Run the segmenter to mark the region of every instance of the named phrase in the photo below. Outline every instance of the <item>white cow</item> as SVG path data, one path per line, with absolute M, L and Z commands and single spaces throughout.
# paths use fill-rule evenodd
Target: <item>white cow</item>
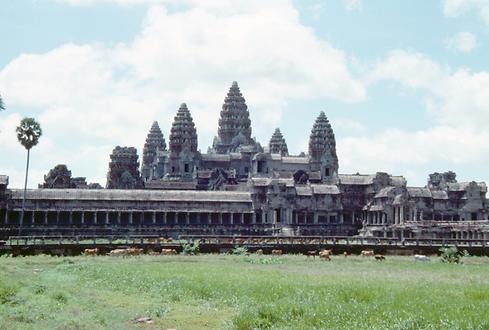
M 430 260 L 430 258 L 429 257 L 425 255 L 421 255 L 415 254 L 414 256 L 414 260 L 416 261 L 429 262 Z

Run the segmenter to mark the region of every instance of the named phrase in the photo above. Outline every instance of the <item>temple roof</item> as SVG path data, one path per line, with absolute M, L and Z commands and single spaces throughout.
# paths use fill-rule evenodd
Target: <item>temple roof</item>
M 431 198 L 433 197 L 431 192 L 430 189 L 426 188 L 416 187 L 407 187 L 407 191 L 409 196 L 411 197 L 424 198 Z
M 224 191 L 215 191 L 155 190 L 112 190 L 102 189 L 98 190 L 76 189 L 28 189 L 26 193 L 28 200 L 109 200 L 113 201 L 117 200 L 122 201 L 211 201 L 220 202 L 218 201 L 234 202 L 251 202 L 251 196 L 249 192 L 233 191 L 234 192 Z M 23 189 L 12 189 L 12 200 L 21 200 L 23 195 Z
M 276 128 L 274 133 L 271 138 L 269 144 L 269 152 L 273 154 L 280 154 L 283 156 L 287 156 L 288 154 L 288 148 L 285 140 L 279 128 Z
M 186 149 L 192 152 L 196 152 L 198 147 L 197 136 L 196 128 L 189 110 L 188 109 L 186 104 L 182 103 L 174 119 L 171 130 L 170 137 L 169 148 L 170 146 L 170 152 L 179 153 Z
M 5 175 L 0 175 L 0 185 L 4 185 L 6 186 L 8 185 L 9 177 Z
M 355 174 L 349 175 L 351 174 L 340 174 L 338 175 L 340 183 L 340 184 L 347 185 L 369 185 L 373 184 L 373 181 L 375 177 L 375 175 L 367 175 Z

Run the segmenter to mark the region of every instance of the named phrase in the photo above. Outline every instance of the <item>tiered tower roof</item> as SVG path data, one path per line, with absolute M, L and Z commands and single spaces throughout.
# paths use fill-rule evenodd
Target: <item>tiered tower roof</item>
M 171 153 L 179 153 L 184 150 L 188 150 L 192 152 L 196 152 L 198 147 L 197 132 L 191 115 L 185 103 L 182 103 L 175 117 L 172 126 L 170 135 L 169 148 Z
M 288 156 L 288 148 L 285 140 L 279 128 L 276 128 L 276 129 L 270 140 L 269 145 L 269 149 L 270 153 L 275 154 L 280 154 L 283 156 Z
M 323 155 L 327 152 L 333 157 L 337 163 L 336 146 L 334 133 L 332 128 L 324 112 L 321 111 L 314 124 L 311 133 L 309 143 L 309 153 L 310 157 L 314 160 L 319 161 Z
M 248 109 L 244 98 L 241 93 L 238 85 L 236 81 L 234 81 L 224 101 L 220 115 L 218 133 L 218 145 L 214 146 L 218 153 L 226 153 L 236 146 L 232 145 L 236 143 L 242 144 L 242 142 L 251 143 L 251 134 L 252 132 Z
M 148 134 L 146 140 L 143 150 L 143 166 L 150 166 L 154 160 L 158 149 L 161 151 L 166 150 L 166 143 L 163 135 L 157 121 L 154 121 Z

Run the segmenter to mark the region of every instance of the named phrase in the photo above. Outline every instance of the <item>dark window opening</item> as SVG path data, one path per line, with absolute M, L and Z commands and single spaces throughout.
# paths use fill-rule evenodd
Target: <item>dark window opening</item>
M 260 173 L 264 173 L 265 161 L 261 160 L 257 162 L 257 172 Z
M 249 168 L 247 167 L 245 167 L 244 170 L 245 173 L 248 173 L 249 172 Z
M 472 212 L 471 216 L 471 220 L 477 220 L 477 212 Z
M 327 177 L 331 176 L 330 175 L 330 169 L 329 168 L 325 168 L 325 173 L 323 174 Z
M 175 172 L 175 168 L 176 167 L 172 166 L 172 172 Z
M 187 174 L 189 171 L 189 164 L 184 164 L 184 170 Z

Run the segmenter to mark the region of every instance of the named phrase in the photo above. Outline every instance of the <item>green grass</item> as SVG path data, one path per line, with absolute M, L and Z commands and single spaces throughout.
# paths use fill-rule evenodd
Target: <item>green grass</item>
M 430 263 L 415 263 L 409 257 L 389 257 L 385 263 L 363 258 L 335 256 L 331 262 L 308 260 L 303 256 L 284 256 L 279 258 L 235 255 L 201 255 L 197 256 L 147 256 L 132 258 L 88 257 L 73 257 L 67 258 L 43 256 L 11 258 L 0 257 L 0 329 L 227 329 L 489 329 L 489 258 L 469 257 L 463 265 L 444 264 L 435 259 Z M 130 321 L 140 317 L 151 317 L 154 324 L 135 324 Z

